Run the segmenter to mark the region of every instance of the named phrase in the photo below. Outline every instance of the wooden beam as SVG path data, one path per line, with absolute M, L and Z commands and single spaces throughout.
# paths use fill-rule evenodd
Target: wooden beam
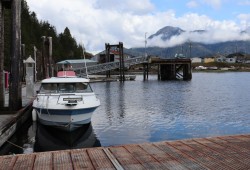
M 4 107 L 5 100 L 4 87 L 5 89 L 4 84 L 4 23 L 3 6 L 1 2 L 0 3 L 0 24 L 1 22 L 0 27 L 0 108 L 3 107 Z
M 9 97 L 9 109 L 12 110 L 19 110 L 22 106 L 21 89 L 20 72 L 21 52 L 21 1 L 19 0 L 13 0 L 12 3 L 12 27 L 11 32 L 12 38 L 11 45 L 11 49 L 10 78 Z

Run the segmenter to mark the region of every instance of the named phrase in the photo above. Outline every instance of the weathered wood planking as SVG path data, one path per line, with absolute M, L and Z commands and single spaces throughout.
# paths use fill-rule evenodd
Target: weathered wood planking
M 52 163 L 53 163 L 52 157 L 52 153 L 50 152 L 44 152 L 42 153 L 36 154 L 36 158 L 34 164 L 34 169 L 37 170 L 50 170 L 54 169 L 51 167 L 53 167 Z
M 103 152 L 103 148 L 90 148 L 92 149 L 88 149 L 87 152 L 92 162 L 94 167 L 97 169 L 108 169 L 110 170 L 115 169 L 115 168 L 112 163 L 108 158 L 104 151 Z
M 57 169 L 61 170 L 80 169 L 86 169 L 90 170 L 95 169 L 101 169 L 110 170 L 117 169 L 121 170 L 126 169 L 162 169 L 166 170 L 211 169 L 219 169 L 223 170 L 238 169 L 250 169 L 250 135 L 239 135 L 235 136 L 230 136 L 196 139 L 162 142 L 139 144 L 134 144 L 118 146 L 81 149 L 58 151 L 16 155 L 10 156 L 0 156 L 0 170 L 17 169 L 23 169 L 48 170 Z
M 94 169 L 94 168 L 86 150 L 87 149 L 76 149 L 78 150 L 73 150 L 71 153 L 72 162 L 73 162 L 74 169 Z

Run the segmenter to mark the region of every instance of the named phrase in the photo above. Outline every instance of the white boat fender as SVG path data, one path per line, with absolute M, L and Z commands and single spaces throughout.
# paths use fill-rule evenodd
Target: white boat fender
M 32 120 L 35 121 L 37 120 L 37 116 L 36 111 L 34 108 L 32 111 Z

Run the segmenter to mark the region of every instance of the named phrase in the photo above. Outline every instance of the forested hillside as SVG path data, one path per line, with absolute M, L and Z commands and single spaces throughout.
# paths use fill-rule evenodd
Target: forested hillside
M 38 20 L 35 12 L 30 11 L 26 1 L 22 0 L 21 24 L 21 43 L 25 45 L 25 60 L 29 55 L 33 56 L 33 48 L 35 45 L 38 50 L 37 56 L 41 58 L 42 40 L 41 36 L 52 37 L 53 45 L 53 54 L 52 54 L 54 62 L 66 59 L 79 58 L 82 56 L 82 49 L 81 45 L 77 44 L 75 38 L 71 36 L 70 30 L 66 27 L 63 33 L 57 33 L 56 28 L 47 21 L 40 21 Z M 11 26 L 11 13 L 10 9 L 4 9 L 4 13 L 5 23 L 4 22 L 5 30 L 4 28 L 5 34 L 5 60 L 4 67 L 5 65 L 5 70 L 9 70 L 10 54 L 11 53 L 10 48 L 11 34 L 10 36 Z

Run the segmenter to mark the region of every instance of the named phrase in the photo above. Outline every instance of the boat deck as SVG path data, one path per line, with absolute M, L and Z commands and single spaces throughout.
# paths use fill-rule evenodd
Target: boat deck
M 118 169 L 162 169 L 166 170 L 169 169 L 173 170 L 202 169 L 250 169 L 250 135 L 239 135 L 235 136 L 230 136 L 206 138 L 163 142 L 136 144 L 117 146 L 93 148 L 69 150 L 37 153 L 17 155 L 5 156 L 0 157 L 0 168 L 5 170 L 10 169 L 56 169 L 62 170 L 65 169 Z

